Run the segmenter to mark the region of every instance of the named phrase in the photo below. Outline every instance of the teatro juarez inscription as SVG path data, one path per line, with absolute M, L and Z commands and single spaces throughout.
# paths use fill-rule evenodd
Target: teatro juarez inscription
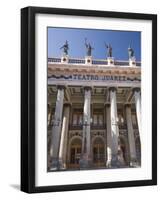
M 134 77 L 120 76 L 114 76 L 106 75 L 102 76 L 96 75 L 90 75 L 88 74 L 84 75 L 78 74 L 75 74 L 71 75 L 52 75 L 47 78 L 51 78 L 63 80 L 83 80 L 87 81 L 85 80 L 104 81 L 135 81 L 139 82 L 142 80 L 138 77 Z

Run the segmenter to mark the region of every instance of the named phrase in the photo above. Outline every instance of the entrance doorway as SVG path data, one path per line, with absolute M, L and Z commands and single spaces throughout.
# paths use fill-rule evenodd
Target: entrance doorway
M 73 140 L 70 147 L 70 162 L 69 167 L 72 168 L 79 168 L 79 162 L 81 154 L 81 151 L 82 143 L 81 139 L 76 138 L 76 139 Z
M 101 138 L 97 138 L 94 140 L 93 147 L 93 161 L 94 167 L 101 167 L 105 166 L 105 148 L 103 140 Z

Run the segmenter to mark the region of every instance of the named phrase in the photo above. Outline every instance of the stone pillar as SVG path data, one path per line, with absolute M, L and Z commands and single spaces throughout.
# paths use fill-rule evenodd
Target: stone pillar
M 85 59 L 85 64 L 92 65 L 92 56 L 86 56 Z
M 83 131 L 82 148 L 82 153 L 80 163 L 80 167 L 83 168 L 89 168 L 91 164 L 91 143 L 90 128 L 91 112 L 91 88 L 89 87 L 85 87 L 84 90 L 84 105 L 83 122 Z
M 48 126 L 52 125 L 51 124 L 52 116 L 52 107 L 53 106 L 49 105 L 48 112 Z
M 58 88 L 56 104 L 54 118 L 52 131 L 51 144 L 50 152 L 50 156 L 52 160 L 51 166 L 50 169 L 53 170 L 57 170 L 59 167 L 59 159 L 58 159 L 60 140 L 61 134 L 62 116 L 63 109 L 64 91 L 64 86 L 58 86 Z
M 106 105 L 106 123 L 107 139 L 107 158 L 106 165 L 107 167 L 111 167 L 112 151 L 112 144 L 111 129 L 111 116 L 110 111 L 111 113 L 110 108 L 110 104 L 106 104 L 105 107 Z
M 134 88 L 133 92 L 134 91 L 135 104 L 136 108 L 136 112 L 138 127 L 140 135 L 140 139 L 141 137 L 141 101 L 140 88 Z
M 68 132 L 69 120 L 70 104 L 65 104 L 64 106 L 64 110 L 62 124 L 61 138 L 60 142 L 59 155 L 59 163 L 60 169 L 66 169 L 66 164 L 67 148 L 67 142 Z
M 131 58 L 129 60 L 129 66 L 132 67 L 136 67 L 136 61 L 135 57 Z
M 107 61 L 108 66 L 114 66 L 114 58 L 113 57 L 109 57 L 108 56 Z
M 119 132 L 117 120 L 118 119 L 117 114 L 117 109 L 116 92 L 116 88 L 110 88 L 110 95 L 111 111 L 111 129 L 112 145 L 112 152 L 111 167 L 119 167 L 120 165 L 120 163 L 118 159 L 118 150 L 119 144 L 118 142 Z
M 69 61 L 69 56 L 68 55 L 64 55 L 61 57 L 61 61 L 63 64 L 67 64 Z
M 125 105 L 126 113 L 127 128 L 128 132 L 129 149 L 130 151 L 130 166 L 136 166 L 137 159 L 136 158 L 136 151 L 135 140 L 133 128 L 131 114 L 131 109 L 130 105 Z

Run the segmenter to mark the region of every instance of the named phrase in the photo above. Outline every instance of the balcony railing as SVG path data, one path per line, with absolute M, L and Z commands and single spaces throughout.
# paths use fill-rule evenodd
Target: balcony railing
M 69 58 L 68 63 L 73 64 L 85 64 L 85 59 L 83 58 Z M 103 59 L 92 59 L 92 64 L 95 65 L 106 65 L 108 64 L 107 60 Z M 120 60 L 114 60 L 114 65 L 119 66 L 127 66 L 129 65 L 129 61 L 128 60 L 124 61 Z M 61 63 L 61 58 L 48 58 L 48 62 L 59 63 Z M 137 67 L 141 66 L 141 62 L 140 61 L 136 61 L 136 66 L 139 66 Z
M 104 124 L 92 124 L 90 125 L 91 129 L 91 130 L 95 130 L 104 129 L 106 128 L 106 125 Z M 69 127 L 70 130 L 82 130 L 83 128 L 83 124 L 75 124 L 77 125 L 70 124 Z
M 75 124 L 70 124 L 69 127 L 70 130 L 82 130 L 83 129 L 83 125 L 82 124 L 78 125 L 80 124 L 73 125 Z
M 105 129 L 106 128 L 106 124 L 91 124 L 91 129 L 94 130 Z
M 106 124 L 92 124 L 90 125 L 91 129 L 92 130 L 106 129 Z M 70 124 L 69 126 L 69 130 L 83 130 L 83 124 L 79 124 L 73 125 L 75 124 Z M 125 124 L 120 124 L 122 123 L 118 124 L 118 126 L 120 130 L 123 129 L 127 129 L 127 124 L 123 123 Z M 133 129 L 138 129 L 138 125 L 136 124 L 134 125 L 133 123 Z M 48 125 L 48 130 L 52 130 L 52 126 L 54 125 Z

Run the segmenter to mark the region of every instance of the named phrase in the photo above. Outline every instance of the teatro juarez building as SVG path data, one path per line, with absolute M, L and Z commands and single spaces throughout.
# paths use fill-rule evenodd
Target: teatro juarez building
M 128 49 L 129 59 L 125 60 L 115 60 L 112 56 L 112 48 L 110 45 L 106 46 L 108 49 L 107 58 L 103 60 L 93 59 L 91 53 L 93 47 L 86 43 L 87 53 L 85 58 L 71 58 L 68 54 L 68 44 L 67 40 L 63 47 L 63 55 L 58 58 L 48 58 L 48 146 L 47 167 L 48 171 L 61 170 L 73 170 L 105 168 L 141 167 L 141 143 L 140 139 L 141 129 L 141 63 L 137 61 L 134 56 L 134 51 L 130 46 Z

